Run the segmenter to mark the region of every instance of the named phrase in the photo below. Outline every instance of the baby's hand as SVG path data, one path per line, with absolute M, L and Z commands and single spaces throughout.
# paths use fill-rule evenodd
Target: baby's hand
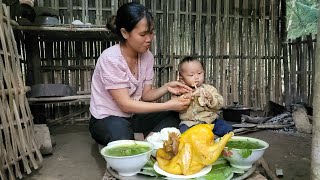
M 201 106 L 203 106 L 210 105 L 213 100 L 213 98 L 211 94 L 205 91 L 206 90 L 202 88 L 198 90 L 199 94 L 199 99 L 198 99 Z
M 182 98 L 187 99 L 193 99 L 193 95 L 190 91 L 190 93 L 186 93 L 181 96 Z
M 202 90 L 202 95 L 204 98 L 204 99 L 208 101 L 208 103 L 212 102 L 213 99 L 212 94 L 211 94 L 207 92 L 203 89 Z

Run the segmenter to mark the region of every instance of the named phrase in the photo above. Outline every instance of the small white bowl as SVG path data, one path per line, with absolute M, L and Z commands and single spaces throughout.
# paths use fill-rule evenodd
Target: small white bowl
M 100 153 L 105 159 L 108 165 L 112 168 L 117 171 L 119 175 L 124 176 L 131 176 L 135 175 L 140 172 L 141 168 L 146 164 L 149 159 L 151 155 L 151 151 L 153 150 L 153 144 L 144 141 L 126 140 L 120 140 L 118 141 L 114 141 L 108 144 L 108 145 L 101 149 Z M 125 145 L 130 145 L 137 144 L 145 145 L 150 147 L 150 150 L 146 152 L 137 155 L 127 156 L 118 157 L 116 156 L 109 156 L 105 154 L 105 150 L 115 147 Z
M 156 132 L 152 134 L 153 135 L 147 137 L 146 140 L 154 145 L 154 148 L 152 152 L 152 156 L 156 157 L 156 153 L 159 148 L 163 148 L 164 141 L 168 140 L 169 136 L 169 133 L 173 132 L 177 134 L 179 136 L 181 134 L 179 130 L 180 129 L 178 129 L 174 127 L 166 127 L 168 128 L 163 128 L 160 132 Z
M 154 141 L 150 135 L 148 138 L 147 136 L 147 141 L 152 144 L 153 144 L 153 149 L 151 155 L 154 157 L 156 157 L 156 153 L 158 149 L 163 147 L 163 142 L 159 141 Z
M 225 147 L 223 152 L 222 153 L 224 158 L 228 160 L 229 161 L 231 166 L 242 169 L 247 169 L 251 168 L 254 163 L 263 156 L 263 155 L 265 151 L 269 146 L 270 145 L 266 142 L 262 140 L 254 138 L 241 136 L 234 136 L 229 140 L 242 140 L 242 141 L 246 140 L 259 143 L 262 147 L 258 149 L 252 149 L 250 153 L 250 149 L 246 152 L 242 151 L 244 150 L 234 148 L 230 149 L 227 147 Z M 245 154 L 245 155 L 242 154 L 246 153 Z

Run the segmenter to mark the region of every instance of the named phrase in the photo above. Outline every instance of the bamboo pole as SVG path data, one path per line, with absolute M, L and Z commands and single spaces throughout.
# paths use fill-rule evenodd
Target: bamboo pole
M 195 42 L 194 41 L 195 45 L 195 49 L 194 51 L 196 55 L 200 55 L 201 53 L 201 46 L 200 42 L 201 38 L 201 32 L 202 34 L 201 28 L 202 10 L 202 1 L 198 1 L 196 4 L 196 8 L 195 31 L 195 38 L 194 36 Z
M 174 16 L 173 25 L 173 34 L 176 36 L 173 36 L 172 51 L 171 55 L 172 65 L 173 66 L 172 70 L 171 75 L 173 78 L 172 80 L 174 80 L 178 79 L 178 72 L 177 68 L 179 61 L 179 59 L 174 58 L 174 55 L 179 54 L 180 54 L 180 47 L 179 43 L 180 33 L 180 1 L 174 1 L 174 6 L 175 10 L 173 16 Z
M 207 37 L 206 40 L 205 49 L 204 53 L 206 57 L 207 56 L 211 55 L 212 50 L 211 47 L 213 37 L 211 29 L 212 20 L 211 17 L 211 13 L 212 9 L 211 0 L 207 0 L 207 14 L 206 23 L 204 29 L 205 27 L 205 36 Z M 210 80 L 212 72 L 210 66 L 211 68 L 210 64 L 212 63 L 211 60 L 213 59 L 209 58 L 205 61 L 204 62 L 204 66 L 206 74 L 206 83 L 210 83 L 211 82 Z
M 57 26 L 48 27 L 46 26 L 18 26 L 13 28 L 17 30 L 35 31 L 52 31 L 57 32 L 55 31 L 70 32 L 110 32 L 111 34 L 110 30 L 106 29 L 104 26 L 94 27 L 96 26 L 88 27 L 84 27 L 72 25 L 68 25 L 63 27 Z
M 313 64 L 312 69 L 312 83 L 311 94 L 312 92 L 311 100 L 312 102 L 310 103 L 311 105 L 313 101 L 314 95 L 313 91 L 314 87 L 315 73 L 315 62 L 317 58 L 315 57 L 317 57 L 315 51 L 316 53 L 316 43 L 312 43 L 314 44 L 313 54 L 313 58 L 312 63 Z
M 233 96 L 233 102 L 239 102 L 239 95 L 240 89 L 239 91 L 240 80 L 239 75 L 240 77 L 239 70 L 240 60 L 240 56 L 234 58 L 234 62 L 232 63 L 234 67 L 233 69 L 233 71 L 234 69 L 232 78 L 233 86 L 232 92 Z M 234 41 L 234 55 L 239 54 L 240 54 L 240 42 L 241 42 L 239 26 L 240 26 L 240 17 L 239 13 L 240 9 L 240 5 L 239 0 L 235 0 L 235 28 L 234 32 L 235 36 Z M 231 101 L 230 103 L 232 103 Z
M 256 67 L 257 67 L 256 63 L 257 59 L 256 60 L 257 48 L 256 50 L 258 38 L 257 29 L 257 1 L 254 1 L 253 3 L 251 21 L 252 26 L 251 35 L 251 39 L 250 44 L 251 42 L 250 49 L 251 49 L 250 54 L 250 73 L 249 78 L 251 79 L 249 82 L 249 86 L 251 90 L 250 97 L 249 106 L 252 107 L 257 107 L 257 82 L 258 84 L 257 77 L 257 73 L 256 75 L 257 70 Z
M 220 86 L 221 91 L 220 92 L 224 98 L 224 104 L 227 104 L 228 100 L 227 91 L 228 93 L 227 86 L 227 77 L 229 74 L 227 71 L 227 67 L 228 61 L 226 60 L 221 59 L 220 64 L 221 71 L 220 78 L 221 79 Z M 224 25 L 222 28 L 225 29 L 229 29 L 229 0 L 225 0 L 224 3 L 224 15 L 223 19 Z M 220 44 L 221 49 L 220 51 L 222 54 L 223 55 L 227 54 L 227 50 L 228 38 L 227 40 L 228 31 L 224 30 L 222 33 L 222 41 Z
M 9 95 L 8 94 L 16 92 L 20 94 L 25 94 L 25 93 L 30 91 L 32 89 L 28 86 L 25 86 L 24 89 L 19 89 L 21 88 L 16 89 L 16 88 L 10 90 L 12 91 L 7 90 L 9 89 L 0 90 L 0 93 L 4 93 L 5 95 Z
M 4 105 L 1 99 L 4 99 L 5 97 L 2 93 L 2 97 L 0 100 L 0 116 L 3 128 L 1 134 L 3 133 L 4 135 L 5 143 L 6 144 L 2 145 L 3 149 L 4 160 L 5 164 L 7 164 L 11 161 L 13 161 L 16 168 L 16 176 L 23 178 L 22 177 L 22 173 L 21 175 L 20 167 L 16 161 L 13 160 L 15 159 L 12 154 L 18 154 L 16 153 L 16 148 L 13 148 L 11 144 L 10 133 L 10 128 L 8 123 L 7 116 L 5 110 Z M 9 166 L 7 169 L 9 173 L 9 179 L 15 179 L 12 166 Z M 4 89 L 3 84 L 2 82 L 0 85 L 0 89 Z M 3 142 L 2 140 L 0 143 L 2 144 Z M 24 161 L 26 160 L 24 159 L 23 159 Z
M 276 21 L 275 17 L 276 5 L 275 6 L 276 0 L 271 0 L 271 12 L 270 10 L 271 16 L 271 20 L 270 24 L 271 28 L 270 32 L 271 38 L 270 37 L 271 41 L 269 48 L 271 56 L 275 56 L 275 42 L 276 44 L 275 35 L 275 25 Z M 268 70 L 268 75 L 269 83 L 268 81 L 269 93 L 269 99 L 277 102 L 275 99 L 275 91 L 274 87 L 275 83 L 275 60 L 271 58 L 268 64 L 269 65 Z
M 265 0 L 262 0 L 260 4 L 260 11 L 262 8 L 262 13 L 261 11 L 262 17 L 262 25 L 261 30 L 262 28 L 261 43 L 261 52 L 262 56 L 263 56 L 267 57 L 265 41 L 266 35 L 265 26 L 266 28 L 266 4 Z M 261 95 L 261 102 L 266 102 L 266 92 L 265 75 L 265 67 L 266 57 L 263 61 L 261 60 Z
M 287 21 L 286 15 L 287 11 L 286 10 L 286 0 L 281 0 L 281 16 L 280 14 L 281 20 L 281 37 L 283 60 L 284 79 L 284 99 L 285 105 L 289 105 L 290 104 L 290 100 L 289 81 L 289 71 L 288 52 L 287 38 L 286 23 L 286 19 Z
M 301 102 L 307 103 L 307 62 L 310 60 L 307 57 L 307 47 L 305 43 L 303 43 L 302 46 L 301 51 L 302 49 L 301 56 L 301 65 L 300 63 L 301 71 L 300 69 L 301 77 L 301 91 L 300 98 Z
M 217 0 L 219 1 L 216 1 L 216 20 L 215 18 L 216 24 L 216 30 L 215 35 L 216 33 L 215 40 L 215 51 L 214 49 L 215 55 L 219 55 L 221 53 L 220 50 L 220 46 L 221 38 L 220 40 L 221 35 L 221 31 L 220 33 L 221 27 L 221 1 Z M 213 85 L 217 88 L 219 92 L 222 92 L 221 86 L 219 86 L 219 67 L 220 59 L 216 58 L 213 67 L 214 76 L 213 77 Z

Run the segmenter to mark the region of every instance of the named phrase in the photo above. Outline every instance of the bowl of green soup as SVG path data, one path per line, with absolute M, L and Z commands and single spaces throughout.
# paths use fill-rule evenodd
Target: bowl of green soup
M 252 166 L 256 161 L 262 157 L 265 151 L 269 146 L 270 145 L 266 142 L 262 140 L 254 138 L 241 136 L 233 136 L 227 143 L 222 153 L 224 158 L 228 160 L 229 161 L 231 166 L 238 168 L 244 169 L 248 169 L 252 167 Z
M 141 168 L 146 164 L 150 157 L 153 146 L 151 143 L 143 141 L 127 140 L 120 140 L 118 141 L 114 141 L 108 144 L 106 147 L 102 148 L 100 152 L 107 162 L 107 166 L 110 166 L 113 170 L 117 171 L 119 175 L 124 176 L 131 176 L 135 175 L 140 172 Z

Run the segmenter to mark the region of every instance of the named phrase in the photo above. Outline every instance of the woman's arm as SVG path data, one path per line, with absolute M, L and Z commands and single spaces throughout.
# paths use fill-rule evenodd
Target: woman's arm
M 130 98 L 128 89 L 127 88 L 124 88 L 120 89 L 115 89 L 109 90 L 113 98 L 123 112 L 130 113 L 144 113 L 161 111 L 168 110 L 180 111 L 184 110 L 188 107 L 190 103 L 190 99 L 178 98 L 174 98 L 166 102 L 162 103 L 155 103 L 139 101 L 134 100 Z M 158 93 L 162 91 L 160 89 Z
M 172 81 L 165 84 L 159 88 L 158 89 L 154 89 L 153 90 L 152 85 L 145 85 L 145 86 L 142 93 L 142 100 L 147 102 L 154 101 L 158 99 L 168 92 L 169 92 L 175 95 L 180 95 L 192 91 L 192 88 L 180 82 L 176 81 Z

